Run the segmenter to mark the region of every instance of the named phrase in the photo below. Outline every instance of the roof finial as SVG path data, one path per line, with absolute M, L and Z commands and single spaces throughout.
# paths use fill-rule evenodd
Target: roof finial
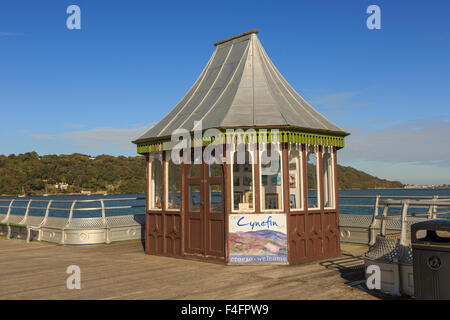
M 260 32 L 259 31 L 258 29 L 254 29 L 249 31 L 248 31 L 231 37 L 214 43 L 214 46 L 217 46 L 224 43 L 241 37 L 254 33 L 256 34 Z

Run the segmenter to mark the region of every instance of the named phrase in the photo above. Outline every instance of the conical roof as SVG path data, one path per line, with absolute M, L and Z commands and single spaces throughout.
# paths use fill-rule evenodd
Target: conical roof
M 175 129 L 182 128 L 192 131 L 194 126 L 194 121 L 202 121 L 202 129 L 215 128 L 254 127 L 297 127 L 306 131 L 330 133 L 343 136 L 348 135 L 345 131 L 330 121 L 317 111 L 294 90 L 275 67 L 262 46 L 257 36 L 258 30 L 253 30 L 215 43 L 215 49 L 209 61 L 197 80 L 180 102 L 161 120 L 137 139 L 135 143 L 143 142 L 155 138 L 169 137 Z

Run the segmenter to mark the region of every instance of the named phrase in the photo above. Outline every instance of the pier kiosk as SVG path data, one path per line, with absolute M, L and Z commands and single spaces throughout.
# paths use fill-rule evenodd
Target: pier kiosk
M 346 132 L 319 113 L 292 88 L 272 63 L 257 37 L 257 29 L 215 43 L 214 52 L 198 79 L 184 97 L 165 117 L 134 141 L 138 153 L 146 156 L 147 169 L 145 251 L 149 254 L 221 260 L 230 264 L 267 263 L 296 264 L 340 255 L 340 244 L 337 189 L 337 150 L 343 147 Z

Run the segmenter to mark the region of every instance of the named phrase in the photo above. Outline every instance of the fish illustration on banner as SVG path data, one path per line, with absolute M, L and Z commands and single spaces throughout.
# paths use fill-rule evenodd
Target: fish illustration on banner
M 233 214 L 229 216 L 229 234 L 228 238 L 229 248 L 229 263 L 249 263 L 266 262 L 287 263 L 287 239 L 286 214 L 272 214 Z

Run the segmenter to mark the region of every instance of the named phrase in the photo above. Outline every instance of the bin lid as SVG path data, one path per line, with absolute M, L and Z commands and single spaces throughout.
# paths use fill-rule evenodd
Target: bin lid
M 449 220 L 445 219 L 432 219 L 434 220 L 430 220 L 418 222 L 411 225 L 411 230 L 414 232 L 418 230 L 437 230 L 450 231 L 450 218 Z
M 423 246 L 424 244 L 429 245 L 437 244 L 446 247 L 450 247 L 450 220 L 438 219 L 434 219 L 415 223 L 411 225 L 411 239 L 412 245 L 417 244 Z M 423 238 L 417 239 L 417 231 L 422 230 L 426 231 L 426 236 Z

